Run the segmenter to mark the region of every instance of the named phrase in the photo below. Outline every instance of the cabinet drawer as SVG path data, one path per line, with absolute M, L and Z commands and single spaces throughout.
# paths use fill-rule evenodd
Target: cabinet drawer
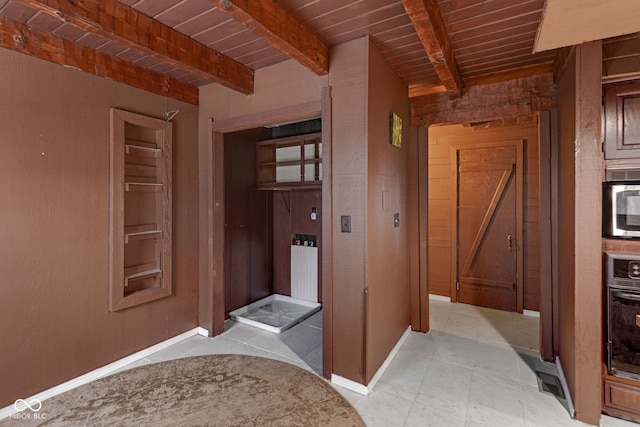
M 635 386 L 628 384 L 611 381 L 605 379 L 604 384 L 604 393 L 605 391 L 604 402 L 605 406 L 615 409 L 624 411 L 629 413 L 629 415 L 633 414 L 634 418 L 640 418 L 640 384 Z

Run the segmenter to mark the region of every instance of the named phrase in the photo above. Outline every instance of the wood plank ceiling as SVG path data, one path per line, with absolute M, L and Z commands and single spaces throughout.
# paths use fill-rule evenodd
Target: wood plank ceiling
M 551 71 L 557 51 L 532 53 L 537 29 L 542 16 L 545 0 L 168 0 L 0 0 L 0 46 L 37 56 L 158 93 L 197 104 L 197 87 L 215 82 L 245 93 L 252 93 L 254 71 L 292 58 L 319 75 L 326 74 L 330 65 L 328 51 L 333 46 L 368 34 L 399 76 L 408 84 L 410 97 L 445 91 L 458 95 L 466 87 L 484 82 Z

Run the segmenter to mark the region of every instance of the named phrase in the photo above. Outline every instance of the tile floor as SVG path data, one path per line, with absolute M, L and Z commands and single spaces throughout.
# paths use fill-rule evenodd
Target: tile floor
M 431 330 L 429 334 L 411 333 L 370 395 L 366 396 L 335 386 L 356 408 L 368 426 L 462 426 L 466 427 L 487 426 L 527 426 L 580 426 L 587 425 L 570 418 L 565 402 L 550 393 L 539 391 L 535 371 L 556 374 L 555 366 L 541 361 L 538 356 L 538 318 L 431 299 Z M 223 334 L 212 339 L 194 336 L 153 354 L 129 367 L 182 357 L 219 353 L 235 353 L 267 357 L 287 362 L 317 373 L 321 372 L 322 361 L 321 341 L 322 311 L 279 335 L 250 326 L 229 321 Z M 600 426 L 613 427 L 633 426 L 638 424 L 603 416 Z

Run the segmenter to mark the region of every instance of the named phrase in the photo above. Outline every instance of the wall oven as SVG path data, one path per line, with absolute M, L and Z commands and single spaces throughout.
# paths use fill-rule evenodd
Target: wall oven
M 606 252 L 607 301 L 607 366 L 610 374 L 640 380 L 640 255 Z

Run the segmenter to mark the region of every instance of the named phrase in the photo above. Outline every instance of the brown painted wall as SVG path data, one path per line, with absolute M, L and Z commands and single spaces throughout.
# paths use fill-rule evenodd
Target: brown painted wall
M 452 192 L 451 148 L 452 144 L 525 139 L 524 152 L 524 193 L 523 198 L 524 230 L 524 309 L 539 311 L 540 283 L 540 244 L 538 127 L 534 116 L 520 118 L 521 124 L 514 120 L 503 123 L 494 123 L 486 127 L 474 127 L 458 125 L 442 126 L 433 126 L 429 128 L 429 256 L 429 291 L 433 294 L 451 297 L 451 285 L 453 280 L 451 270 L 451 228 L 455 219 L 451 214 L 455 196 Z
M 368 39 L 363 38 L 333 47 L 330 51 L 331 70 L 329 83 L 332 87 L 333 108 L 332 123 L 333 235 L 333 373 L 360 383 L 365 383 L 364 360 L 365 285 L 366 206 L 367 132 L 366 101 L 368 88 L 366 78 L 368 67 Z M 340 226 L 340 215 L 351 215 L 351 233 L 342 233 Z
M 124 85 L 10 51 L 0 50 L 2 67 L 0 111 L 0 247 L 0 301 L 2 350 L 0 354 L 0 407 L 68 380 L 197 326 L 198 218 L 197 173 L 197 107 L 153 95 Z M 115 107 L 156 117 L 164 116 L 165 102 L 168 109 L 180 108 L 180 112 L 174 120 L 173 153 L 173 296 L 114 313 L 108 311 L 109 125 L 109 107 Z
M 409 110 L 406 87 L 397 77 L 368 38 L 363 38 L 334 47 L 331 52 L 332 71 L 330 77 L 333 100 L 333 255 L 333 314 L 334 324 L 333 351 L 334 373 L 362 384 L 367 384 L 410 324 L 408 237 L 406 205 L 409 151 L 406 147 L 398 149 L 389 145 L 389 114 L 394 111 L 405 119 L 405 138 L 409 135 L 408 126 Z M 351 215 L 351 233 L 342 233 L 340 227 L 340 215 Z M 400 228 L 393 228 L 393 214 L 400 213 Z
M 408 222 L 407 205 L 407 191 L 415 191 L 417 180 L 408 189 L 409 135 L 409 105 L 406 86 L 390 67 L 373 43 L 369 43 L 367 175 L 366 248 L 366 283 L 367 291 L 366 328 L 366 383 L 371 379 L 410 324 L 409 258 L 408 249 L 409 234 L 419 232 Z M 389 115 L 393 111 L 403 119 L 403 146 L 398 148 L 391 145 L 389 139 Z M 400 213 L 400 227 L 394 227 L 394 213 Z
M 559 344 L 558 355 L 564 369 L 575 406 L 577 420 L 599 425 L 602 400 L 602 297 L 601 208 L 601 186 L 603 163 L 601 148 L 601 59 L 602 49 L 600 41 L 577 46 L 558 85 L 560 102 L 559 119 L 560 132 L 559 163 L 559 284 L 558 318 Z
M 598 41 L 576 46 L 577 79 L 576 83 L 576 137 L 575 154 L 576 158 L 575 177 L 575 251 L 575 309 L 576 371 L 574 397 L 577 419 L 587 423 L 598 425 L 600 420 L 602 397 L 602 327 L 602 235 L 601 184 L 603 173 L 603 158 L 601 150 L 602 135 L 601 128 L 602 106 L 602 43 Z

